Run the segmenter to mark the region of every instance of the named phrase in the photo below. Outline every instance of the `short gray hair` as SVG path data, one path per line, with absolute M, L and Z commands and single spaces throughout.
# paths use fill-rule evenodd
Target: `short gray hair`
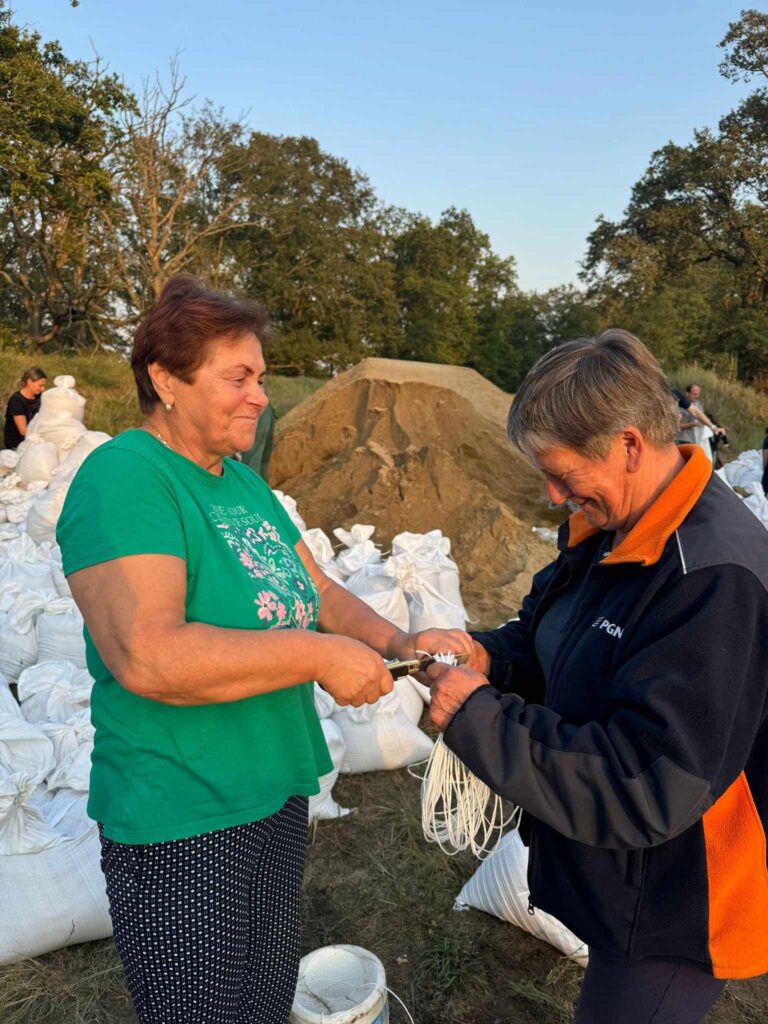
M 555 445 L 571 448 L 591 459 L 606 458 L 615 437 L 628 427 L 635 426 L 650 443 L 660 449 L 671 445 L 679 428 L 678 408 L 660 364 L 647 348 L 630 332 L 611 328 L 591 338 L 582 338 L 566 342 L 550 350 L 534 364 L 515 395 L 508 417 L 508 435 L 515 445 L 526 453 L 538 453 Z

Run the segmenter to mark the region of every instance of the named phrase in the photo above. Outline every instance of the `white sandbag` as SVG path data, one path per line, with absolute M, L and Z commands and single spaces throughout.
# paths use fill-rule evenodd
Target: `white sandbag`
M 20 713 L 19 704 L 10 689 L 9 682 L 5 676 L 0 671 L 0 713 L 5 714 L 13 714 Z
M 10 624 L 8 613 L 0 612 L 0 636 L 3 640 L 0 644 L 0 672 L 7 678 L 10 683 L 16 683 L 21 673 L 28 667 L 34 664 L 37 659 L 37 644 L 35 630 L 31 629 L 26 633 L 20 633 L 14 630 Z
M 46 601 L 54 599 L 56 595 L 55 590 L 51 587 L 43 589 L 29 589 L 26 580 L 15 579 L 8 582 L 0 580 L 0 613 L 6 614 L 8 626 L 12 629 L 21 633 L 26 633 L 33 629 L 37 618 L 45 606 Z
M 6 523 L 0 525 L 0 557 L 3 557 L 5 549 L 9 543 L 18 539 L 21 535 L 23 531 L 19 525 L 14 525 Z
M 54 378 L 54 386 L 45 390 L 41 395 L 41 404 L 39 412 L 32 422 L 36 419 L 45 420 L 64 416 L 82 422 L 84 418 L 85 400 L 75 389 L 75 378 L 70 375 L 60 375 Z
M 65 483 L 57 486 L 53 486 L 34 500 L 27 514 L 26 521 L 26 530 L 29 537 L 37 543 L 48 542 L 55 543 L 55 536 L 56 526 L 67 495 L 69 484 Z
M 6 521 L 12 524 L 20 524 L 25 523 L 28 513 L 33 503 L 34 499 L 34 495 L 28 495 L 22 502 L 6 505 L 4 509 Z
M 431 692 L 429 687 L 421 683 L 412 677 L 408 677 L 413 688 L 424 704 L 424 705 L 429 706 L 431 702 Z
M 444 596 L 439 589 L 448 577 L 444 569 L 436 564 L 414 559 L 412 555 L 405 553 L 391 555 L 383 567 L 383 573 L 395 579 L 404 592 L 409 612 L 409 632 L 414 633 L 430 628 L 450 628 L 465 629 L 467 616 L 463 603 L 454 601 L 456 588 L 452 584 L 448 589 L 449 597 Z
M 25 720 L 22 716 L 17 704 L 13 710 L 5 704 L 5 708 L 0 710 L 0 774 L 7 775 L 16 772 L 21 772 L 28 776 L 38 785 L 53 769 L 56 761 L 53 743 L 38 726 Z
M 413 685 L 416 681 L 409 677 L 405 677 L 394 681 L 394 692 L 396 692 L 400 702 L 401 709 L 407 718 L 414 724 L 418 724 L 422 716 L 424 709 L 424 701 Z
M 309 530 L 305 530 L 301 535 L 315 561 L 324 573 L 336 582 L 343 583 L 344 576 L 335 568 L 333 547 L 329 539 L 322 529 L 317 528 Z
M 358 597 L 381 616 L 405 632 L 409 631 L 410 615 L 405 593 L 396 578 L 382 574 L 370 575 L 366 568 L 350 576 L 346 581 L 346 588 Z
M 0 919 L 0 963 L 7 963 L 25 957 L 37 956 L 64 946 L 108 937 L 112 930 L 104 879 L 100 866 L 100 844 L 96 825 L 76 838 L 69 838 L 55 831 L 28 800 L 35 785 L 21 774 L 0 779 L 0 905 L 4 909 Z
M 111 439 L 111 435 L 104 432 L 87 430 L 82 434 L 78 436 L 75 443 L 56 468 L 52 477 L 52 486 L 57 486 L 62 482 L 67 482 L 71 481 L 79 468 L 85 460 L 95 449 Z
M 531 528 L 533 533 L 541 539 L 545 541 L 557 544 L 558 540 L 558 530 L 547 527 L 537 527 L 535 526 Z
M 51 660 L 38 663 L 22 672 L 18 679 L 18 693 L 22 713 L 27 720 L 32 722 L 51 721 L 65 722 L 85 709 L 89 707 L 93 680 L 88 672 L 69 662 Z
M 91 758 L 94 744 L 92 739 L 85 742 L 63 758 L 47 777 L 46 784 L 49 791 L 64 789 L 87 793 L 90 787 L 90 780 Z
M 518 831 L 514 830 L 501 837 L 495 848 L 462 889 L 454 905 L 455 910 L 465 910 L 471 907 L 488 913 L 510 923 L 553 946 L 585 967 L 588 956 L 586 945 L 555 918 L 538 909 L 532 914 L 528 914 L 529 892 L 527 879 L 528 851 L 521 839 Z
M 60 596 L 65 597 L 72 597 L 70 588 L 63 571 L 63 558 L 60 547 L 54 541 L 50 545 L 50 559 L 49 564 L 55 589 Z
M 52 744 L 55 765 L 59 763 L 78 751 L 82 745 L 93 742 L 94 734 L 94 728 L 90 719 L 90 710 L 86 708 L 72 716 L 66 722 L 56 721 L 47 721 L 36 723 L 36 727 L 47 737 Z
M 63 571 L 61 563 L 53 559 L 50 564 L 55 588 L 60 597 L 72 597 L 71 590 Z
M 344 578 L 363 572 L 373 575 L 381 571 L 381 553 L 371 539 L 375 530 L 375 526 L 356 524 L 348 531 L 341 528 L 334 529 L 333 533 L 345 546 L 334 562 L 335 569 Z
M 16 582 L 23 585 L 26 590 L 52 590 L 54 586 L 50 565 L 52 549 L 50 545 L 38 545 L 22 531 L 18 536 L 4 544 L 0 550 L 0 584 Z
M 0 866 L 0 892 L 4 892 L 5 878 L 5 856 L 13 854 L 26 855 L 36 853 L 57 842 L 59 837 L 44 822 L 40 808 L 40 802 L 34 799 L 39 791 L 38 784 L 34 776 L 20 771 L 9 773 L 0 773 Z M 0 904 L 5 912 L 0 915 L 0 938 L 6 925 L 7 905 L 0 895 Z M 0 940 L 0 962 L 2 962 L 2 944 Z
M 82 616 L 73 599 L 56 595 L 56 599 L 47 601 L 44 611 L 37 618 L 36 627 L 38 651 L 38 661 L 61 660 L 71 662 L 81 669 L 86 669 L 86 655 Z
M 307 529 L 307 525 L 299 513 L 295 499 L 279 490 L 274 490 L 273 493 L 278 499 L 282 506 L 288 514 L 291 520 L 300 532 L 304 533 Z
M 733 488 L 737 486 L 748 489 L 752 483 L 759 483 L 762 476 L 762 453 L 758 450 L 749 450 L 741 453 L 736 459 L 725 464 L 723 468 L 726 479 Z
M 46 440 L 40 435 L 36 434 L 28 434 L 23 452 L 21 453 L 16 471 L 21 480 L 26 484 L 36 481 L 49 482 L 55 469 L 59 463 L 59 457 L 58 450 L 55 444 Z
M 318 684 L 314 682 L 314 703 L 316 712 L 321 721 L 325 719 L 330 718 L 335 711 L 339 710 L 339 707 L 332 696 Z
M 751 493 L 748 497 L 744 499 L 744 504 L 753 512 L 766 528 L 768 528 L 768 499 L 764 494 L 761 482 L 752 482 L 749 488 Z
M 60 789 L 49 795 L 49 799 L 42 805 L 42 814 L 45 822 L 59 834 L 71 837 L 77 837 L 92 829 L 95 823 L 87 814 L 88 792 L 68 789 Z
M 13 472 L 0 480 L 0 508 L 3 514 L 3 521 L 12 524 L 19 524 L 25 521 L 28 511 L 40 490 L 48 486 L 44 481 L 35 481 L 26 484 L 17 473 Z
M 315 528 L 302 531 L 302 538 L 319 566 L 322 566 L 333 561 L 334 553 L 332 545 L 330 540 L 322 529 Z
M 65 414 L 58 414 L 36 422 L 37 417 L 30 422 L 30 426 L 35 422 L 35 432 L 41 436 L 45 441 L 53 443 L 56 447 L 59 458 L 63 458 L 67 456 L 86 432 L 86 428 L 82 422 Z
M 410 633 L 433 627 L 465 629 L 468 616 L 461 597 L 458 566 L 450 556 L 450 539 L 444 536 L 439 529 L 423 534 L 404 532 L 397 535 L 392 541 L 392 555 L 383 571 L 398 579 L 406 595 L 410 614 Z
M 395 691 L 378 701 L 372 716 L 368 706 L 361 708 L 345 708 L 335 714 L 332 719 L 339 726 L 346 749 L 340 770 L 345 773 L 356 773 L 396 769 L 425 760 L 430 756 L 433 742 L 406 716 Z
M 402 683 L 402 690 L 398 692 L 403 710 L 413 722 L 420 722 L 426 705 L 428 709 L 431 698 L 428 687 L 419 682 L 411 676 L 407 676 L 405 680 L 395 679 L 395 689 L 398 683 Z M 406 689 L 405 683 L 408 683 L 408 693 Z
M 332 771 L 320 777 L 319 781 L 321 792 L 317 795 L 309 798 L 309 820 L 329 820 L 345 816 L 350 813 L 350 809 L 344 808 L 337 804 L 332 795 L 332 790 L 337 780 L 346 748 L 339 727 L 329 718 L 325 718 L 321 723 L 332 761 L 334 766 Z

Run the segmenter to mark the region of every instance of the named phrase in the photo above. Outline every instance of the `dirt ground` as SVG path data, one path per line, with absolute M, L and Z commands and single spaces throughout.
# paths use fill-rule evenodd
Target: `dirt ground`
M 371 358 L 335 378 L 280 420 L 270 471 L 270 484 L 293 496 L 309 526 L 331 531 L 357 522 L 376 525 L 375 541 L 386 546 L 399 531 L 425 532 L 437 528 L 451 539 L 453 554 L 461 569 L 462 593 L 470 615 L 482 626 L 495 626 L 515 613 L 529 586 L 531 573 L 551 560 L 555 548 L 532 533 L 531 526 L 562 522 L 563 514 L 549 511 L 541 476 L 509 442 L 505 433 L 510 397 L 474 371 L 466 368 Z

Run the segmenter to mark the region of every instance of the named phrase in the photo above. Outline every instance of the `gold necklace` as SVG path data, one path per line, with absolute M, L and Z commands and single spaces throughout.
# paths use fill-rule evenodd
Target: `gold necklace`
M 165 438 L 158 431 L 154 431 L 155 435 L 158 440 L 167 448 L 172 451 L 174 450 Z

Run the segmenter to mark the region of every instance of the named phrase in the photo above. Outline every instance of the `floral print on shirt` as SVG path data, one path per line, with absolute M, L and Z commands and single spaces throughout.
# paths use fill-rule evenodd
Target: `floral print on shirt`
M 280 535 L 275 525 L 255 512 L 248 512 L 242 507 L 228 509 L 218 508 L 213 510 L 212 516 L 225 541 L 255 584 L 256 592 L 254 603 L 257 625 L 262 628 L 315 628 L 319 609 L 319 595 L 313 582 L 295 551 Z

